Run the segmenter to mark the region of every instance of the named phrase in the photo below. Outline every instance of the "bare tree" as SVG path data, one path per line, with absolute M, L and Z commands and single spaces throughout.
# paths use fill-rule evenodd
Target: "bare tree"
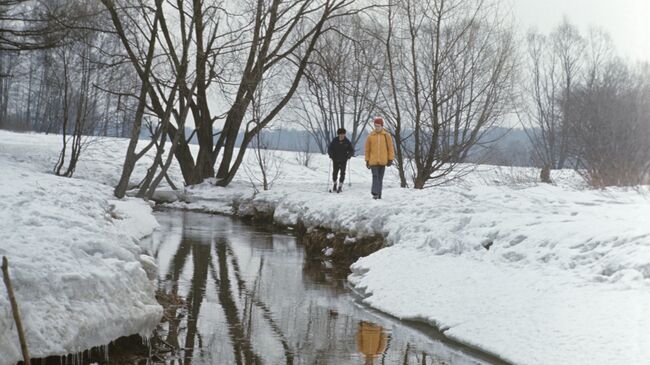
M 277 142 L 282 136 L 277 136 L 275 144 L 265 132 L 269 131 L 268 127 L 256 134 L 252 142 L 247 155 L 248 163 L 244 165 L 244 169 L 256 193 L 259 192 L 258 186 L 261 186 L 264 191 L 270 190 L 274 182 L 280 177 L 282 165 L 282 161 L 277 157 Z M 252 120 L 247 123 L 257 126 L 261 118 L 268 113 L 268 108 L 273 106 L 266 95 L 267 89 L 263 87 L 259 87 L 254 94 L 255 96 L 251 102 Z
M 462 162 L 466 160 L 471 148 L 479 143 L 486 130 L 495 125 L 509 109 L 514 72 L 514 40 L 511 28 L 506 26 L 496 3 L 450 0 L 421 1 L 405 0 L 392 3 L 388 48 L 391 52 L 388 63 L 391 89 L 386 102 L 391 113 L 389 119 L 393 125 L 398 126 L 394 131 L 402 161 L 397 160 L 399 165 L 410 169 L 414 188 L 423 188 L 446 177 Z M 402 48 L 403 52 L 392 52 Z
M 572 116 L 571 132 L 575 140 L 576 150 L 577 171 L 583 175 L 589 184 L 595 187 L 630 185 L 641 184 L 649 171 L 650 151 L 650 108 L 647 103 L 650 98 L 650 67 L 647 63 L 635 68 L 631 68 L 615 57 L 612 44 L 607 34 L 593 29 L 589 34 L 587 48 L 585 77 L 574 89 L 574 98 L 569 105 Z
M 400 185 L 403 189 L 408 186 L 406 175 L 404 146 L 406 145 L 403 126 L 402 125 L 402 103 L 400 102 L 402 89 L 399 82 L 401 79 L 399 64 L 397 56 L 402 54 L 402 47 L 405 43 L 402 38 L 395 39 L 396 26 L 395 22 L 398 12 L 399 0 L 390 0 L 387 9 L 387 30 L 377 29 L 372 33 L 382 41 L 384 50 L 383 55 L 384 61 L 384 65 L 381 69 L 373 71 L 373 76 L 377 83 L 381 84 L 387 74 L 389 84 L 389 88 L 380 88 L 381 102 L 377 107 L 381 114 L 387 117 L 386 121 L 390 129 L 395 140 L 395 164 L 398 170 L 400 181 Z
M 91 140 L 88 136 L 93 134 L 96 118 L 101 100 L 99 89 L 91 86 L 99 83 L 100 76 L 98 59 L 101 57 L 100 52 L 102 34 L 88 29 L 76 28 L 69 31 L 67 41 L 48 52 L 52 63 L 57 65 L 59 72 L 54 73 L 50 76 L 55 80 L 57 89 L 62 96 L 56 100 L 61 102 L 60 111 L 62 146 L 54 171 L 58 175 L 69 177 L 74 173 L 81 153 Z M 80 3 L 68 1 L 65 5 L 69 13 L 74 13 L 77 19 L 75 22 L 78 27 L 92 23 L 90 15 L 97 9 L 93 4 L 84 2 Z
M 10 91 L 14 82 L 16 79 L 14 74 L 19 63 L 19 57 L 20 53 L 17 51 L 0 51 L 0 128 L 4 128 L 8 117 L 8 110 L 10 98 Z
M 173 152 L 179 164 L 186 184 L 196 184 L 215 175 L 214 167 L 218 157 L 222 157 L 216 176 L 219 185 L 227 185 L 233 178 L 242 162 L 246 148 L 256 134 L 270 123 L 294 94 L 319 37 L 328 30 L 326 23 L 332 18 L 345 15 L 345 10 L 351 0 L 329 0 L 325 1 L 305 0 L 291 2 L 258 0 L 246 3 L 243 9 L 230 9 L 225 2 L 216 0 L 101 0 L 110 13 L 114 28 L 147 93 L 148 107 L 162 120 L 171 104 L 174 122 L 167 125 L 166 132 L 171 140 L 179 140 Z M 279 74 L 278 69 L 288 78 L 288 82 L 277 82 L 269 87 L 276 88 L 274 107 L 254 124 L 246 124 L 240 151 L 235 155 L 235 144 L 244 120 L 250 117 L 253 96 L 261 81 Z M 156 52 L 152 57 L 164 61 L 164 68 L 156 62 L 155 78 L 144 70 L 146 45 L 151 44 L 152 13 L 157 14 L 159 28 Z M 188 107 L 196 128 L 188 138 L 179 122 L 180 111 L 175 107 L 181 102 L 166 96 L 174 87 L 178 88 L 178 98 Z M 221 113 L 215 111 L 214 104 L 207 99 L 209 94 L 220 94 L 229 106 Z M 200 148 L 195 159 L 189 148 L 189 142 L 196 135 Z M 222 130 L 215 133 L 216 122 L 223 123 Z M 178 25 L 179 32 L 170 31 L 171 24 Z
M 604 32 L 594 28 L 583 38 L 576 29 L 565 20 L 549 37 L 530 32 L 528 39 L 529 70 L 532 87 L 525 90 L 524 107 L 520 116 L 535 150 L 536 161 L 543 166 L 542 178 L 549 180 L 549 168 L 562 168 L 570 161 L 590 185 L 597 187 L 640 184 L 647 173 L 650 156 L 650 124 L 647 103 L 649 97 L 647 64 L 634 70 L 617 58 L 610 37 Z
M 21 47 L 5 49 L 0 48 L 0 127 L 18 130 L 30 130 L 47 133 L 60 132 L 63 127 L 64 95 L 62 85 L 62 49 L 66 49 L 68 57 L 68 76 L 72 85 L 70 97 L 79 91 L 77 81 L 82 79 L 81 74 L 84 69 L 91 69 L 93 77 L 85 90 L 93 101 L 94 108 L 87 109 L 90 114 L 87 119 L 93 121 L 93 126 L 85 129 L 84 133 L 122 136 L 130 132 L 129 124 L 132 114 L 128 109 L 133 109 L 131 100 L 125 96 L 132 94 L 136 85 L 132 82 L 133 74 L 115 54 L 117 39 L 103 29 L 105 14 L 100 13 L 99 1 L 54 0 L 46 1 L 19 1 L 3 2 L 0 6 L 5 15 L 10 14 L 15 21 L 6 23 L 5 31 L 15 35 L 14 41 L 32 42 Z M 28 37 L 22 31 L 31 27 L 37 27 L 41 34 Z M 85 41 L 91 49 L 84 55 L 81 48 Z M 66 124 L 68 129 L 75 125 L 73 116 Z M 75 99 L 70 105 L 74 108 L 79 100 Z
M 81 54 L 75 54 L 73 50 L 67 47 L 58 49 L 62 67 L 62 72 L 60 83 L 63 94 L 62 103 L 62 127 L 61 131 L 62 147 L 53 172 L 57 175 L 71 177 L 73 173 L 84 146 L 88 140 L 84 137 L 88 132 L 89 117 L 94 106 L 89 93 L 89 86 L 93 71 L 88 62 L 88 46 L 82 46 Z M 73 67 L 78 68 L 78 73 L 70 71 Z M 67 162 L 67 168 L 63 169 Z
M 352 144 L 356 146 L 362 135 L 363 128 L 376 112 L 376 106 L 380 91 L 380 86 L 376 81 L 374 71 L 382 68 L 383 58 L 377 51 L 381 46 L 376 37 L 372 37 L 373 26 L 364 15 L 358 14 L 347 18 L 335 20 L 337 32 L 331 32 L 321 37 L 315 54 L 305 72 L 305 82 L 303 82 L 292 109 L 297 116 L 296 123 L 309 132 L 321 153 L 326 153 L 330 141 L 336 137 L 337 128 L 345 128 L 349 131 Z
M 572 102 L 574 86 L 582 76 L 583 51 L 586 44 L 576 28 L 565 19 L 548 37 L 534 32 L 529 33 L 527 39 L 529 80 L 523 83 L 531 86 L 524 89 L 523 105 L 519 114 L 520 120 L 534 148 L 535 162 L 545 169 L 560 169 L 564 167 L 572 152 L 569 127 L 571 125 L 569 109 Z
M 296 162 L 301 165 L 305 167 L 310 167 L 311 160 L 312 156 L 312 152 L 311 143 L 312 139 L 310 135 L 306 138 L 304 138 L 296 144 L 295 148 L 296 152 Z
M 120 180 L 114 192 L 117 197 L 124 196 L 137 161 L 145 155 L 152 146 L 156 146 L 156 153 L 153 162 L 139 188 L 138 195 L 151 197 L 170 166 L 172 155 L 181 161 L 189 160 L 192 165 L 180 164 L 186 181 L 193 175 L 193 158 L 189 150 L 189 141 L 185 141 L 184 132 L 185 121 L 190 109 L 190 103 L 180 94 L 192 95 L 196 89 L 196 84 L 188 86 L 186 78 L 189 68 L 189 56 L 193 33 L 186 32 L 193 27 L 193 22 L 186 24 L 181 20 L 181 39 L 176 42 L 172 39 L 166 23 L 163 0 L 157 0 L 152 4 L 143 1 L 127 7 L 119 7 L 112 0 L 101 0 L 108 11 L 116 34 L 124 48 L 127 60 L 131 63 L 141 83 L 137 99 L 137 105 L 131 137 L 127 150 Z M 147 111 L 151 111 L 157 120 L 158 127 L 151 135 L 151 142 L 136 153 L 143 120 Z M 167 160 L 163 163 L 164 147 L 168 137 L 172 142 Z M 185 11 L 181 0 L 178 11 L 184 21 Z M 161 172 L 154 178 L 159 167 Z M 158 57 L 161 62 L 154 62 Z
M 350 15 L 348 7 L 354 0 L 326 0 L 322 1 L 304 0 L 285 3 L 279 0 L 271 0 L 267 6 L 258 0 L 255 10 L 251 45 L 248 50 L 247 61 L 242 73 L 242 81 L 239 85 L 233 103 L 226 116 L 223 130 L 215 146 L 215 157 L 223 149 L 222 160 L 217 172 L 218 185 L 225 186 L 231 181 L 240 165 L 248 145 L 256 134 L 266 127 L 287 104 L 295 92 L 303 76 L 308 63 L 320 37 L 329 29 L 329 21 L 335 18 Z M 247 125 L 244 132 L 244 136 L 238 155 L 234 155 L 235 142 L 244 118 L 249 109 L 253 96 L 261 81 L 270 73 L 277 72 L 277 68 L 283 68 L 289 73 L 289 86 L 275 102 L 275 106 L 253 126 Z M 293 66 L 293 70 L 287 71 L 286 67 Z
M 0 51 L 30 50 L 48 48 L 57 44 L 65 35 L 65 29 L 54 23 L 48 21 L 53 13 L 57 13 L 62 10 L 58 6 L 61 4 L 55 1 L 50 3 L 32 0 L 0 0 Z
M 20 51 L 48 48 L 56 44 L 60 39 L 60 29 L 48 21 L 47 8 L 40 3 L 32 0 L 0 0 L 0 128 L 7 128 L 6 122 L 9 118 L 8 109 L 11 88 L 17 78 L 15 73 L 20 57 Z M 52 12 L 57 9 L 53 7 Z
M 250 181 L 255 192 L 259 192 L 258 186 L 261 186 L 264 191 L 270 190 L 273 185 L 281 175 L 282 171 L 282 161 L 277 154 L 276 147 L 263 132 L 257 134 L 248 151 L 248 157 L 249 163 L 244 166 L 245 171 Z

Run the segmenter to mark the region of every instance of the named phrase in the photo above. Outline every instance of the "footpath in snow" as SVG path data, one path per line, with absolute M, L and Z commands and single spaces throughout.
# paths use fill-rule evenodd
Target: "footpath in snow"
M 0 256 L 7 256 L 15 292 L 21 313 L 31 356 L 35 358 L 78 352 L 92 347 L 105 345 L 122 336 L 140 333 L 147 334 L 155 328 L 162 314 L 162 309 L 155 300 L 153 283 L 148 277 L 141 262 L 150 263 L 146 256 L 141 256 L 137 243 L 140 238 L 151 233 L 157 225 L 149 205 L 136 199 L 113 200 L 111 186 L 83 179 L 57 177 L 50 173 L 56 153 L 57 144 L 48 136 L 24 135 L 1 132 L 0 152 Z M 4 286 L 0 290 L 0 365 L 13 365 L 22 358 L 15 325 Z
M 245 167 L 228 188 L 217 188 L 208 183 L 179 192 L 182 201 L 169 204 L 176 207 L 231 214 L 245 214 L 256 211 L 271 213 L 278 224 L 300 224 L 346 233 L 351 238 L 382 234 L 389 246 L 353 264 L 350 283 L 368 305 L 400 318 L 419 320 L 438 327 L 449 337 L 518 364 L 647 364 L 650 354 L 650 197 L 647 188 L 594 190 L 585 189 L 574 174 L 568 171 L 553 175 L 556 185 L 537 185 L 535 170 L 481 166 L 462 180 L 449 185 L 419 191 L 399 188 L 395 169 L 389 169 L 385 178 L 384 199 L 377 201 L 370 198 L 370 174 L 361 158 L 352 158 L 349 175 L 342 194 L 328 194 L 328 159 L 314 154 L 310 167 L 301 166 L 292 152 L 277 152 L 275 157 L 282 172 L 270 191 L 254 192 L 248 175 L 258 173 L 253 160 L 245 159 Z M 117 180 L 126 140 L 104 139 L 88 150 L 80 163 L 78 178 L 111 184 Z M 51 154 L 46 149 L 56 150 L 56 140 L 47 136 L 9 134 L 2 132 L 0 136 L 12 145 L 0 145 L 0 162 L 21 167 L 20 159 L 34 160 L 40 154 Z M 109 204 L 110 195 L 105 185 L 77 181 L 85 187 L 97 186 L 90 195 Z M 28 194 L 37 194 L 38 189 L 55 183 L 40 175 Z M 130 239 L 122 252 L 135 262 L 138 254 Z M 2 204 L 8 199 L 18 200 L 19 191 L 2 196 Z M 170 175 L 182 185 L 177 167 L 173 166 Z M 43 146 L 36 152 L 31 145 L 35 140 Z M 15 189 L 27 189 L 29 185 L 23 184 Z M 25 223 L 7 223 L 12 227 Z

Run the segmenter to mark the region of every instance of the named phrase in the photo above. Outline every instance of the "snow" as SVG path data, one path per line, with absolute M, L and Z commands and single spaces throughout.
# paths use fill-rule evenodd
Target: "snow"
M 57 177 L 48 172 L 53 154 L 49 153 L 56 145 L 43 136 L 14 134 L 2 132 L 0 190 L 0 256 L 8 256 L 11 277 L 22 317 L 31 356 L 35 358 L 78 352 L 92 347 L 104 345 L 124 335 L 147 334 L 154 329 L 162 314 L 162 309 L 154 298 L 154 288 L 141 263 L 146 257 L 141 257 L 137 243 L 139 239 L 151 233 L 157 225 L 148 204 L 135 199 L 113 200 L 111 187 L 95 181 Z M 4 286 L 0 291 L 0 365 L 12 365 L 22 358 L 15 326 Z
M 254 194 L 243 176 L 227 188 L 215 188 L 208 184 L 187 189 L 183 194 L 187 202 L 176 202 L 173 206 L 231 214 L 272 213 L 276 222 L 289 225 L 301 223 L 308 227 L 323 227 L 356 238 L 378 234 L 383 235 L 390 246 L 356 262 L 349 280 L 354 289 L 364 296 L 365 304 L 400 318 L 422 321 L 442 329 L 447 336 L 517 364 L 646 364 L 650 354 L 650 229 L 650 207 L 647 188 L 591 190 L 572 171 L 553 171 L 554 186 L 536 183 L 538 170 L 481 166 L 459 181 L 420 191 L 399 188 L 395 169 L 391 169 L 386 177 L 384 199 L 377 201 L 370 198 L 370 175 L 359 157 L 351 161 L 352 188 L 345 183 L 343 194 L 327 194 L 327 159 L 316 155 L 312 170 L 293 164 L 289 153 L 284 153 L 283 178 L 269 191 Z
M 283 172 L 270 191 L 255 192 L 243 168 L 230 186 L 219 189 L 209 182 L 174 193 L 164 187 L 159 192 L 170 207 L 240 215 L 258 213 L 272 215 L 275 222 L 286 225 L 303 224 L 308 228 L 319 227 L 346 234 L 346 244 L 354 244 L 359 238 L 382 234 L 389 246 L 353 263 L 350 284 L 362 297 L 365 304 L 400 318 L 422 321 L 440 328 L 447 336 L 517 364 L 646 364 L 650 354 L 650 206 L 648 187 L 589 190 L 572 171 L 552 171 L 553 185 L 537 184 L 538 169 L 481 166 L 448 184 L 420 191 L 400 188 L 395 168 L 387 169 L 382 200 L 370 199 L 370 174 L 361 158 L 353 158 L 342 194 L 329 193 L 328 158 L 314 154 L 310 168 L 299 165 L 291 152 L 277 152 Z M 96 219 L 95 230 L 110 231 L 106 226 L 112 220 L 113 234 L 142 235 L 149 230 L 147 207 L 134 201 L 126 201 L 144 209 L 137 214 L 134 206 L 111 203 L 110 190 L 103 184 L 115 184 L 127 141 L 103 138 L 83 155 L 76 180 L 57 186 L 58 179 L 43 173 L 54 164 L 43 160 L 58 148 L 54 137 L 1 132 L 0 161 L 9 174 L 0 178 L 25 190 L 30 202 L 36 197 L 55 207 L 59 190 L 92 191 L 79 206 L 65 205 L 70 222 L 94 218 L 80 212 L 84 205 L 96 204 L 85 211 L 113 206 L 114 217 L 125 217 L 126 211 L 135 214 L 128 219 Z M 120 246 L 102 247 L 104 255 L 139 262 L 138 253 L 132 239 Z M 17 184 L 23 166 L 36 166 L 41 170 L 24 172 L 57 193 L 54 197 L 34 184 Z M 32 234 L 33 227 L 9 233 L 7 227 L 25 227 L 27 222 L 7 222 L 11 215 L 3 209 L 1 234 Z M 20 199 L 20 190 L 2 191 L 2 201 L 17 211 Z M 170 174 L 179 187 L 183 184 L 175 164 Z M 257 172 L 254 161 L 245 159 L 249 171 Z M 31 220 L 32 226 L 49 218 L 40 216 Z M 130 220 L 139 222 L 128 228 L 119 225 Z M 147 278 L 139 263 L 138 275 Z M 82 237 L 96 237 L 87 231 Z M 143 176 L 140 170 L 133 181 Z M 43 145 L 36 150 L 31 144 Z
M 430 323 L 444 331 L 446 336 L 497 355 L 515 364 L 646 364 L 650 352 L 647 345 L 650 307 L 650 293 L 646 290 L 621 289 L 607 285 L 591 285 L 567 273 L 556 269 L 534 270 L 511 267 L 464 256 L 428 255 L 417 249 L 403 249 L 393 246 L 359 261 L 351 278 L 357 289 L 373 294 L 365 299 L 367 304 L 401 318 L 411 318 Z M 398 267 L 397 262 L 405 264 Z

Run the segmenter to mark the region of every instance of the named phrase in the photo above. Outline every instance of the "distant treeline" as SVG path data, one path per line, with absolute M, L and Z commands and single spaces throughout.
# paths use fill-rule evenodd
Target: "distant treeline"
M 468 162 L 508 166 L 535 166 L 533 156 L 533 147 L 525 131 L 520 128 L 513 128 L 493 127 L 482 138 L 482 142 L 474 146 L 468 157 Z M 287 128 L 282 129 L 262 130 L 262 139 L 269 149 L 277 150 L 322 153 L 309 132 L 302 130 Z M 360 157 L 364 152 L 363 144 L 368 133 L 364 131 L 355 146 L 355 154 Z M 243 133 L 240 133 L 237 139 L 237 147 L 239 147 L 243 138 Z M 197 140 L 194 136 L 190 143 L 197 144 Z M 148 138 L 148 134 L 143 134 L 141 138 Z M 192 130 L 188 129 L 186 133 L 190 134 Z

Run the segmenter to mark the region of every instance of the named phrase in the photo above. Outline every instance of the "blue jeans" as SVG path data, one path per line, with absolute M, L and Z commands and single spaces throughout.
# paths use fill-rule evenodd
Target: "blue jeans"
M 373 195 L 381 195 L 382 192 L 383 178 L 385 170 L 385 166 L 371 166 L 372 178 L 372 186 L 371 191 Z

